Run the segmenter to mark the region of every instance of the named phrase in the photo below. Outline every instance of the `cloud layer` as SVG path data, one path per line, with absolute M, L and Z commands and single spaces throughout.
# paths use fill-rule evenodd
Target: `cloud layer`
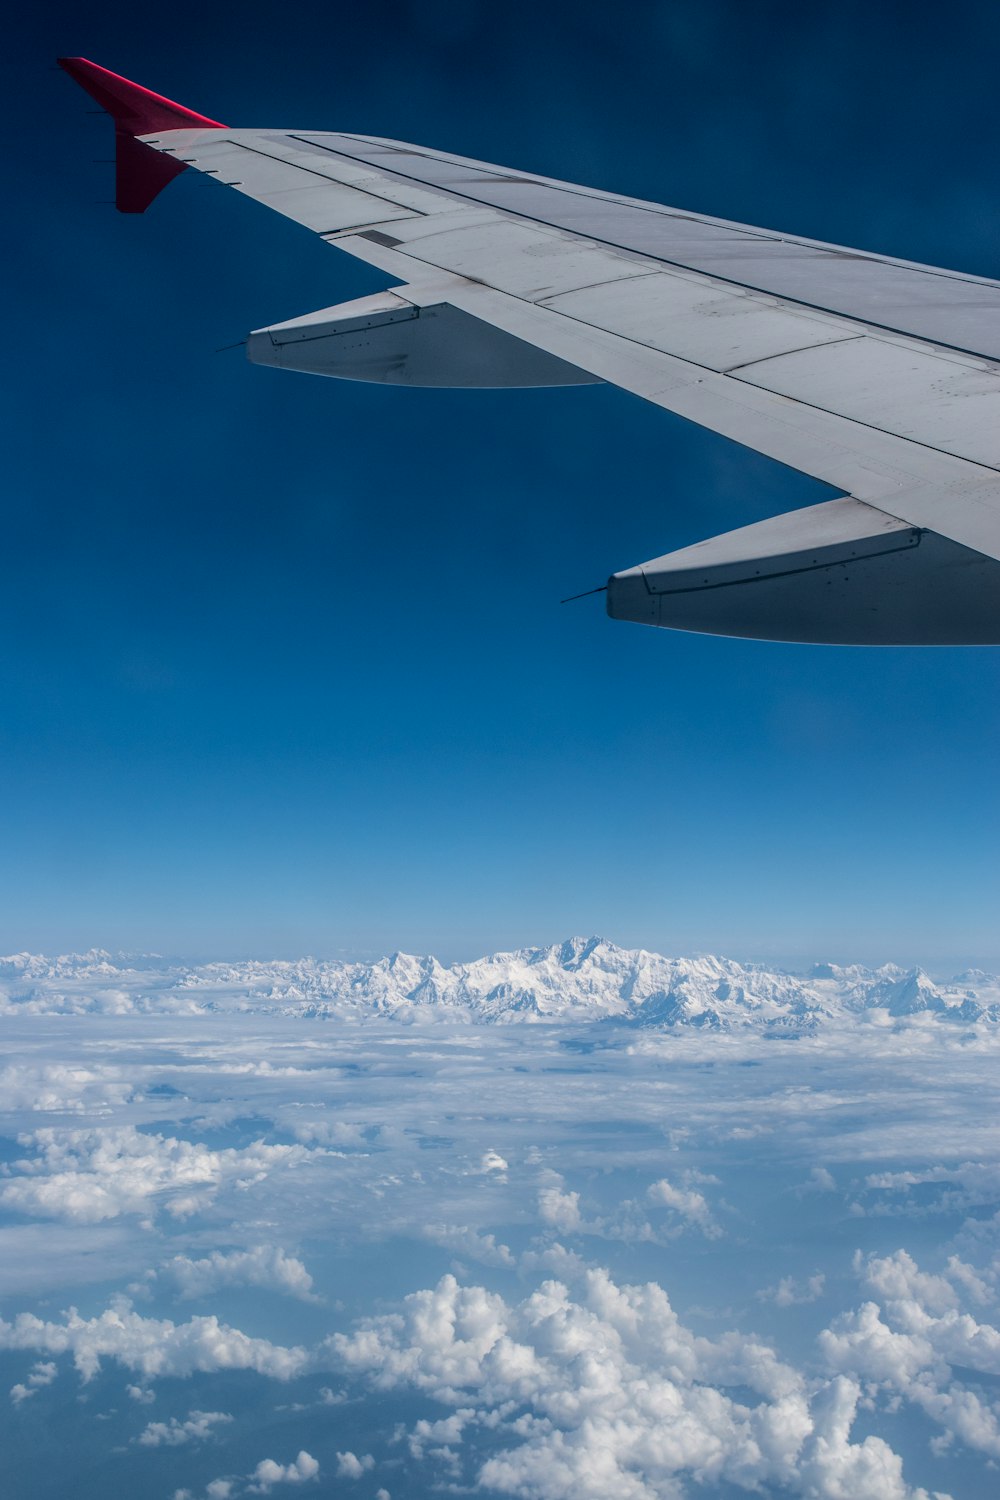
M 177 1218 L 184 1218 L 207 1206 L 223 1186 L 231 1183 L 243 1189 L 260 1183 L 275 1169 L 289 1170 L 310 1160 L 312 1154 L 306 1147 L 266 1145 L 261 1141 L 244 1150 L 211 1150 L 202 1144 L 171 1137 L 144 1134 L 130 1127 L 69 1130 L 46 1128 L 18 1137 L 18 1144 L 32 1153 L 14 1164 L 15 1178 L 0 1187 L 0 1205 L 23 1213 L 94 1224 L 126 1214 L 152 1214 L 162 1209 Z
M 992 1024 L 944 1025 L 937 1013 L 877 1014 L 783 1041 L 756 1031 L 535 1022 L 528 1028 L 362 1021 L 228 1007 L 214 1014 L 25 1016 L 10 1025 L 0 1106 L 0 1349 L 9 1371 L 2 1433 L 12 1475 L 30 1471 L 30 1424 L 45 1422 L 59 1451 L 57 1412 L 78 1401 L 94 1464 L 122 1489 L 137 1484 L 114 1464 L 143 1465 L 150 1490 L 218 1500 L 332 1483 L 364 1497 L 478 1487 L 530 1500 L 610 1495 L 646 1500 L 771 1491 L 818 1500 L 908 1500 L 932 1494 L 991 1500 L 1000 1452 L 1000 1152 L 994 1127 L 998 1036 Z M 558 958 L 584 982 L 606 960 L 597 950 Z M 73 973 L 78 1000 L 110 979 Z

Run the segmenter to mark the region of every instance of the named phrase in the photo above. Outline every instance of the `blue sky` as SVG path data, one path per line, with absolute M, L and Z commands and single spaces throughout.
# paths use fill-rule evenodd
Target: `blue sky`
M 195 954 L 434 950 L 449 958 L 591 931 L 665 951 L 711 949 L 750 956 L 996 963 L 998 658 L 994 651 L 820 650 L 682 636 L 607 621 L 599 597 L 560 608 L 558 599 L 672 547 L 826 496 L 824 488 L 610 389 L 493 393 L 388 391 L 251 368 L 230 345 L 250 328 L 376 290 L 387 281 L 258 206 L 187 174 L 140 219 L 111 209 L 110 127 L 50 61 L 78 52 L 231 124 L 367 130 L 674 204 L 988 275 L 1000 275 L 995 69 L 1000 20 L 986 4 L 939 7 L 709 3 L 634 6 L 370 4 L 360 7 L 174 7 L 170 23 L 115 3 L 90 13 L 57 4 L 19 22 L 6 68 L 7 98 L 22 129 L 12 173 L 19 235 L 10 247 L 4 587 L 0 595 L 0 946 L 54 948 L 99 944 Z

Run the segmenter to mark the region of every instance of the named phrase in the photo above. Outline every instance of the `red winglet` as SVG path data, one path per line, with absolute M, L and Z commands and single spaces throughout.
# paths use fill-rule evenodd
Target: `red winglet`
M 83 58 L 60 58 L 57 63 L 73 78 L 114 118 L 116 130 L 116 205 L 121 212 L 142 213 L 167 183 L 185 169 L 185 163 L 156 151 L 134 138 L 141 135 L 190 127 L 226 129 L 222 124 L 165 98 Z

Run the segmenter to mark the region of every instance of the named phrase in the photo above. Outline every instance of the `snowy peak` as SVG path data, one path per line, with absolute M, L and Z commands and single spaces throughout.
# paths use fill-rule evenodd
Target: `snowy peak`
M 187 965 L 149 955 L 133 956 L 97 951 L 51 958 L 23 953 L 0 959 L 0 1014 L 189 1014 L 233 1010 L 322 1019 L 384 1017 L 419 1025 L 439 1019 L 479 1023 L 601 1022 L 637 1028 L 727 1031 L 749 1027 L 779 1036 L 795 1036 L 835 1024 L 994 1024 L 1000 1021 L 1000 979 L 972 969 L 940 985 L 920 969 L 817 963 L 805 976 L 710 955 L 672 958 L 642 949 L 628 950 L 595 936 L 496 954 L 446 967 L 433 957 L 397 953 L 370 963 L 315 960 L 227 962 Z

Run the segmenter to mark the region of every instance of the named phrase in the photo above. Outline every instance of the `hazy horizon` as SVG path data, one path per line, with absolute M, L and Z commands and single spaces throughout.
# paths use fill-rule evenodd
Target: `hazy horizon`
M 549 940 L 500 943 L 437 949 L 427 945 L 398 944 L 384 948 L 348 946 L 311 949 L 268 947 L 200 951 L 154 947 L 127 947 L 101 942 L 0 945 L 0 960 L 28 952 L 51 960 L 59 956 L 102 952 L 125 958 L 155 958 L 185 966 L 229 962 L 291 963 L 305 961 L 371 964 L 400 953 L 434 959 L 447 968 L 473 963 L 496 954 L 549 949 L 575 939 L 606 941 L 627 952 L 643 951 L 671 958 L 695 959 L 710 956 L 750 965 L 761 965 L 803 976 L 814 966 L 829 963 L 845 968 L 854 965 L 874 970 L 890 964 L 905 971 L 920 969 L 936 980 L 948 980 L 969 969 L 1000 973 L 1000 952 L 992 956 L 963 954 L 937 955 L 842 950 L 802 952 L 742 951 L 722 944 L 697 946 L 674 943 L 626 942 L 607 932 L 568 932 Z

